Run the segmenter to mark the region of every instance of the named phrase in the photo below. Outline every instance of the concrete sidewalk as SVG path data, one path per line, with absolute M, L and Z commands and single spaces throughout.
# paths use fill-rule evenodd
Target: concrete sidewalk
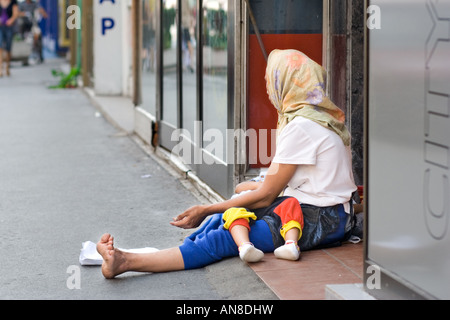
M 160 249 L 179 245 L 190 232 L 173 227 L 169 223 L 172 217 L 200 201 L 183 184 L 182 179 L 147 154 L 130 134 L 111 125 L 92 104 L 87 95 L 78 89 L 55 90 L 46 88 L 57 81 L 51 74 L 51 68 L 59 68 L 66 61 L 52 58 L 42 65 L 27 67 L 13 66 L 11 78 L 0 77 L 0 299 L 277 299 L 277 297 L 251 269 L 238 258 L 229 259 L 202 269 L 159 274 L 144 274 L 130 273 L 113 280 L 104 280 L 98 267 L 81 267 L 78 260 L 82 242 L 89 240 L 96 242 L 104 231 L 112 233 L 118 246 L 124 248 L 154 247 Z M 74 269 L 80 271 L 80 289 L 70 289 L 66 284 Z

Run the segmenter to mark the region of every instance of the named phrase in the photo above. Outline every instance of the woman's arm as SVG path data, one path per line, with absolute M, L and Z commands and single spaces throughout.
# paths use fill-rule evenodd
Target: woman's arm
M 262 181 L 245 181 L 238 184 L 235 189 L 235 193 L 238 194 L 244 191 L 255 190 L 262 184 Z
M 6 25 L 8 26 L 12 26 L 15 21 L 20 15 L 20 13 L 18 5 L 16 4 L 17 5 L 13 5 L 12 15 L 10 19 L 7 20 Z
M 192 207 L 176 217 L 174 219 L 171 223 L 173 225 L 182 228 L 196 228 L 208 215 L 215 213 L 221 213 L 232 207 L 244 207 L 248 209 L 255 209 L 265 207 L 270 205 L 286 186 L 294 174 L 298 165 L 272 163 L 268 171 L 265 179 L 263 183 L 259 185 L 257 189 L 234 198 L 219 203 L 208 205 L 200 205 Z

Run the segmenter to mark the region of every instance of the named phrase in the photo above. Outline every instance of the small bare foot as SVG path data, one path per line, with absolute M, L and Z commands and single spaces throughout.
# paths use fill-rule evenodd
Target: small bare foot
M 126 260 L 123 252 L 115 248 L 114 247 L 114 238 L 109 234 L 104 234 L 101 238 L 97 245 L 97 250 L 104 260 L 102 266 L 102 273 L 106 279 L 111 279 L 120 274 L 126 271 L 125 264 L 126 266 Z

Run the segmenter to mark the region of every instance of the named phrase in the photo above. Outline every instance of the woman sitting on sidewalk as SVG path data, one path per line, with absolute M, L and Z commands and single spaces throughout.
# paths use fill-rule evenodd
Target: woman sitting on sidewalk
M 285 240 L 280 231 L 285 225 L 280 216 L 301 212 L 294 219 L 304 219 L 298 244 L 303 251 L 340 242 L 349 238 L 353 219 L 351 197 L 356 188 L 353 179 L 350 149 L 350 135 L 344 124 L 345 117 L 342 111 L 324 95 L 325 73 L 323 68 L 302 53 L 295 50 L 274 50 L 269 57 L 266 72 L 266 81 L 268 94 L 279 115 L 276 153 L 263 182 L 244 183 L 238 186 L 238 191 L 251 190 L 229 200 L 215 204 L 193 206 L 175 218 L 170 224 L 182 228 L 194 228 L 199 226 L 208 215 L 215 214 L 187 239 L 181 246 L 146 254 L 135 254 L 121 251 L 115 248 L 111 234 L 104 234 L 96 246 L 103 258 L 102 273 L 108 279 L 128 271 L 160 272 L 199 268 L 228 257 L 239 256 L 239 246 L 250 243 L 263 252 L 272 252 L 283 245 Z M 239 215 L 229 220 L 229 215 L 216 214 L 232 208 L 245 208 L 255 213 L 257 220 L 251 220 L 247 226 L 230 228 L 235 219 L 240 219 Z M 279 196 L 284 190 L 284 197 Z

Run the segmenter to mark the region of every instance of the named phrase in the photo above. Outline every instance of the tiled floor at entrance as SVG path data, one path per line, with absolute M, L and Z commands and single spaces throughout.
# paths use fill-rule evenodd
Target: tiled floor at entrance
M 272 254 L 266 254 L 263 261 L 249 265 L 258 275 L 273 291 L 281 300 L 325 300 L 325 287 L 329 284 L 350 284 L 363 282 L 363 252 L 364 244 L 361 242 L 357 244 L 346 243 L 339 247 L 318 250 L 306 251 L 301 253 L 301 257 L 299 261 L 285 261 L 278 259 Z

